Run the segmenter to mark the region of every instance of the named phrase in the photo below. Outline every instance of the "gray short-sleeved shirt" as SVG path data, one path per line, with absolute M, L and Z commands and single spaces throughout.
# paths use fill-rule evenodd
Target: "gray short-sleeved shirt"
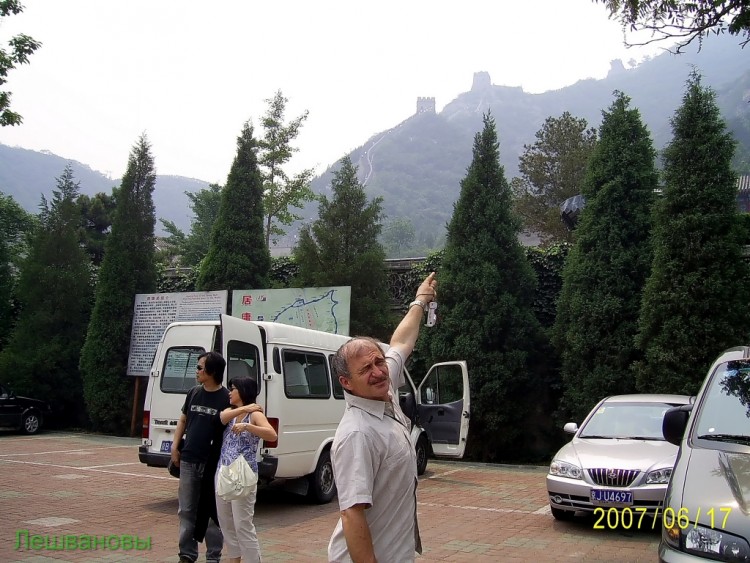
M 357 504 L 369 505 L 365 513 L 372 538 L 376 559 L 385 562 L 398 562 L 413 561 L 415 557 L 415 536 L 417 472 L 415 451 L 410 440 L 410 423 L 399 407 L 397 389 L 403 382 L 403 357 L 397 350 L 391 349 L 385 354 L 391 381 L 390 393 L 393 400 L 393 417 L 386 414 L 386 402 L 366 399 L 346 393 L 346 409 L 335 435 L 331 451 L 340 509 L 345 510 Z M 329 542 L 328 557 L 331 562 L 351 562 L 340 519 Z

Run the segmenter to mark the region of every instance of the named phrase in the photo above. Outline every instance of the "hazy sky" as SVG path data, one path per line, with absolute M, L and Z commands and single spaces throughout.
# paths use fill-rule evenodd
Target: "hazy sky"
M 661 48 L 625 49 L 620 24 L 608 19 L 605 7 L 590 0 L 378 0 L 370 3 L 356 0 L 220 0 L 213 2 L 186 0 L 24 0 L 25 12 L 1 21 L 0 40 L 4 45 L 12 34 L 25 33 L 44 43 L 27 64 L 11 72 L 7 86 L 12 93 L 12 108 L 25 117 L 21 126 L 0 128 L 0 143 L 53 153 L 82 162 L 115 178 L 123 175 L 130 149 L 143 131 L 149 136 L 158 174 L 174 174 L 224 184 L 235 154 L 237 137 L 245 121 L 252 118 L 257 132 L 268 100 L 279 88 L 288 99 L 287 119 L 309 110 L 309 116 L 296 143 L 300 150 L 291 161 L 292 168 L 314 167 L 318 173 L 378 132 L 390 128 L 414 113 L 417 96 L 435 96 L 438 110 L 470 88 L 474 71 L 488 71 L 494 85 L 520 86 L 529 93 L 561 88 L 584 78 L 604 78 L 612 59 L 634 60 L 659 53 Z

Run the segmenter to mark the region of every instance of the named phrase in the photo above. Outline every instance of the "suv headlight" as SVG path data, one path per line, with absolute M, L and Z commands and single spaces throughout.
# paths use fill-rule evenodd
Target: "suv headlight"
M 667 484 L 672 474 L 673 468 L 666 468 L 649 472 L 646 479 L 646 484 Z
M 674 548 L 684 552 L 700 556 L 706 556 L 721 561 L 737 562 L 750 560 L 750 545 L 744 538 L 728 533 L 722 529 L 708 527 L 697 524 L 692 524 L 688 522 L 686 527 L 682 528 L 676 519 L 671 528 L 664 526 L 663 539 Z
M 573 464 L 557 460 L 553 460 L 550 466 L 549 473 L 552 475 L 575 479 L 582 479 L 582 472 L 581 468 Z
M 685 552 L 701 554 L 708 553 L 717 555 L 725 561 L 746 561 L 750 556 L 750 546 L 744 538 L 727 533 L 723 530 L 704 527 L 699 525 L 685 530 Z

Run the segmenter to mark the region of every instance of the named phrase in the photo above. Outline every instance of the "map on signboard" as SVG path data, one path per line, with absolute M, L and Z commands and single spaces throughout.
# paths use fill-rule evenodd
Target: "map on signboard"
M 136 376 L 148 376 L 156 350 L 162 335 L 169 324 L 173 322 L 203 320 L 219 320 L 221 314 L 225 313 L 228 299 L 228 290 L 217 291 L 140 294 L 135 295 L 134 311 L 127 371 L 127 375 Z
M 349 336 L 349 321 L 351 294 L 351 287 L 347 286 L 332 287 L 277 289 L 249 290 L 234 290 L 232 298 L 232 316 L 239 317 L 245 320 L 276 322 Z

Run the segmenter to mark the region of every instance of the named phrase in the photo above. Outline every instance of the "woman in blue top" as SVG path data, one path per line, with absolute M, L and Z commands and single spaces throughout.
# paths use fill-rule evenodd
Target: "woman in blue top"
M 240 377 L 229 381 L 230 407 L 220 413 L 221 422 L 227 425 L 223 437 L 220 465 L 230 465 L 239 455 L 243 455 L 250 466 L 257 473 L 258 469 L 256 455 L 260 439 L 271 441 L 276 440 L 277 434 L 263 413 L 260 406 L 255 403 L 258 391 L 257 384 L 251 377 Z M 255 563 L 260 561 L 260 549 L 253 520 L 256 491 L 255 487 L 247 497 L 227 502 L 216 495 L 217 512 L 220 526 L 224 536 L 230 563 Z

